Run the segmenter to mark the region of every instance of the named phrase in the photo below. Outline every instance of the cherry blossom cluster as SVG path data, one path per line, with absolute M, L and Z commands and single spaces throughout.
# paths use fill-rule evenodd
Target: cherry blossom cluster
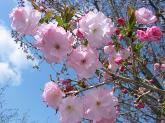
M 41 14 L 40 12 L 31 8 L 21 7 L 15 7 L 10 15 L 12 23 L 12 28 L 21 34 L 26 35 L 30 35 L 34 36 L 35 40 L 34 47 L 38 48 L 42 52 L 45 59 L 48 63 L 58 63 L 65 62 L 68 68 L 72 68 L 76 71 L 77 79 L 80 80 L 88 79 L 94 76 L 96 71 L 104 67 L 111 71 L 116 72 L 119 68 L 121 72 L 125 70 L 124 64 L 133 65 L 129 63 L 131 55 L 132 47 L 129 43 L 126 45 L 122 45 L 122 40 L 127 37 L 130 37 L 130 32 L 127 34 L 124 29 L 125 29 L 127 25 L 127 21 L 123 18 L 118 18 L 117 21 L 118 27 L 115 26 L 111 19 L 107 17 L 101 12 L 96 12 L 90 11 L 84 15 L 77 21 L 75 22 L 77 26 L 72 30 L 67 30 L 60 26 L 59 27 L 57 22 L 46 23 L 40 24 Z M 102 87 L 94 88 L 87 90 L 76 96 L 67 96 L 67 92 L 70 92 L 75 89 L 69 84 L 73 81 L 68 79 L 60 82 L 53 81 L 46 83 L 43 94 L 43 99 L 47 104 L 49 106 L 59 111 L 61 123 L 79 123 L 83 119 L 87 119 L 93 121 L 93 123 L 114 123 L 117 114 L 117 110 L 115 106 L 117 106 L 117 99 L 115 98 L 110 90 Z M 137 34 L 135 37 L 137 41 L 159 41 L 162 36 L 162 32 L 160 28 L 152 25 L 157 21 L 156 16 L 149 10 L 145 8 L 141 8 L 135 11 L 136 22 L 137 28 L 133 31 Z M 165 64 L 156 63 L 153 68 L 156 70 L 164 70 Z M 100 55 L 98 54 L 103 50 L 103 54 L 107 59 L 103 61 L 99 60 Z M 147 25 L 147 28 L 139 29 L 139 24 Z M 142 103 L 139 107 L 145 107 Z M 66 86 L 65 89 L 59 85 Z M 105 74 L 104 79 L 109 75 Z
M 43 94 L 43 99 L 48 105 L 55 109 L 59 109 L 61 123 L 78 123 L 84 118 L 93 121 L 93 123 L 101 123 L 105 122 L 106 123 L 110 121 L 113 123 L 115 120 L 117 114 L 117 110 L 116 108 L 117 104 L 117 100 L 113 95 L 112 91 L 111 91 L 108 89 L 101 87 L 92 89 L 85 92 L 83 96 L 71 96 L 64 98 L 63 98 L 65 94 L 62 92 L 58 85 L 54 82 L 48 82 L 45 86 Z
M 137 38 L 141 41 L 159 41 L 162 35 L 162 32 L 160 28 L 156 26 L 151 26 L 153 27 L 148 27 L 146 31 L 144 30 L 137 30 Z M 157 20 L 156 16 L 154 15 L 153 15 L 152 11 L 149 10 L 145 8 L 140 8 L 138 11 L 137 9 L 135 13 L 137 21 L 138 22 L 141 24 L 151 25 L 152 24 L 156 22 Z

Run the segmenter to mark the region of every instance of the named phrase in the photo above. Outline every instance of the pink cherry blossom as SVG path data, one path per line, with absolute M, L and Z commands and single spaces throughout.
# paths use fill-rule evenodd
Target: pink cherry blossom
M 141 8 L 135 11 L 135 14 L 137 22 L 144 24 L 151 24 L 157 21 L 157 19 L 155 15 L 154 16 L 151 10 L 150 12 L 150 10 L 143 7 L 144 8 Z
M 95 121 L 93 122 L 99 121 L 104 118 L 112 118 L 113 121 L 116 117 L 117 112 L 116 109 L 117 101 L 115 97 L 113 96 L 111 91 L 102 87 L 98 87 L 100 88 L 95 88 L 91 90 L 87 91 L 87 93 L 85 93 L 84 99 L 85 105 L 84 103 L 85 107 L 85 118 L 89 119 Z
M 165 70 L 165 64 L 161 64 L 161 68 L 160 68 L 163 73 Z
M 159 63 L 155 63 L 154 66 L 154 70 L 159 70 L 160 68 L 160 64 Z
M 116 118 L 116 115 L 113 115 L 109 116 L 109 118 L 103 118 L 100 120 L 93 123 L 114 123 Z M 113 118 L 113 116 L 114 116 L 114 117 Z
M 37 29 L 39 21 L 41 17 L 41 16 L 40 12 L 31 8 L 20 7 L 16 7 L 16 9 L 15 7 L 10 15 L 10 19 L 11 17 L 12 25 L 11 23 L 12 28 L 19 32 L 23 34 L 29 34 L 34 35 Z
M 75 70 L 77 74 L 79 79 L 88 78 L 92 77 L 93 74 L 94 76 L 95 71 L 100 67 L 100 63 L 98 57 L 97 52 L 88 46 L 89 47 L 82 46 L 80 46 L 78 47 L 72 51 L 72 52 L 68 58 L 68 65 L 74 69 L 75 69 Z
M 104 46 L 104 53 L 107 54 L 113 54 L 115 52 L 114 45 L 106 45 L 108 46 Z
M 46 102 L 48 106 L 50 106 L 55 109 L 57 109 L 59 106 L 62 100 L 62 94 L 63 96 L 62 92 L 58 86 L 55 82 L 50 82 L 46 83 L 42 97 L 45 102 Z
M 68 53 L 69 54 L 71 52 L 72 48 L 71 43 L 72 45 L 72 41 L 73 41 L 70 33 L 65 31 L 62 27 L 57 27 L 57 25 L 55 24 L 47 24 L 49 25 L 44 25 L 40 32 L 38 32 L 38 40 L 35 45 L 36 46 L 42 50 L 40 51 L 43 51 L 45 57 L 47 61 L 47 62 L 52 63 L 59 63 L 61 61 L 66 59 Z
M 84 111 L 83 109 L 83 105 L 80 98 L 76 96 L 72 96 L 68 97 L 64 99 L 63 100 L 59 108 L 60 115 L 60 119 L 61 123 L 77 123 L 82 120 L 80 119 L 83 118 Z
M 119 65 L 120 64 L 122 63 L 123 59 L 121 56 L 119 56 L 115 58 L 114 61 L 115 63 Z
M 136 35 L 136 36 L 140 41 L 144 41 L 148 40 L 148 36 L 146 32 L 142 30 L 137 30 Z
M 149 40 L 155 41 L 159 41 L 161 38 L 163 34 L 160 28 L 156 26 L 152 26 L 151 28 L 148 28 L 146 32 L 149 38 Z
M 110 35 L 114 32 L 115 32 L 115 30 L 113 22 L 102 13 L 100 12 L 96 13 L 89 11 L 91 12 L 89 12 L 83 17 L 82 18 L 79 22 L 80 29 L 85 33 L 85 37 L 88 39 L 89 43 L 89 45 L 93 48 L 98 48 L 104 45 L 109 39 L 108 39 Z

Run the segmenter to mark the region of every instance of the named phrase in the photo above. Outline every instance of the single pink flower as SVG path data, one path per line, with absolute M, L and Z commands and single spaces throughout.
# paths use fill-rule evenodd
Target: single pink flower
M 89 11 L 91 12 L 89 12 L 84 16 L 83 16 L 79 22 L 80 29 L 85 33 L 85 37 L 88 39 L 89 45 L 93 48 L 98 48 L 104 45 L 105 45 L 112 33 L 116 32 L 115 31 L 114 25 L 111 19 L 107 18 L 104 14 L 100 12 L 96 13 Z
M 165 70 L 165 64 L 161 64 L 161 68 L 160 68 L 163 73 Z
M 104 53 L 107 54 L 113 54 L 115 52 L 114 45 L 106 45 L 108 46 L 104 46 Z
M 45 57 L 47 61 L 47 62 L 52 63 L 59 63 L 61 61 L 66 59 L 68 54 L 71 52 L 72 48 L 71 43 L 72 45 L 72 41 L 73 41 L 70 33 L 65 31 L 62 27 L 57 27 L 57 25 L 53 24 L 47 24 L 49 25 L 44 25 L 42 29 L 38 31 L 38 35 L 36 35 L 36 37 L 38 36 L 38 39 L 35 45 L 42 51 L 43 51 Z
M 112 118 L 113 121 L 116 117 L 117 111 L 115 106 L 117 105 L 117 101 L 115 97 L 113 96 L 111 91 L 102 87 L 98 87 L 100 88 L 97 88 L 87 91 L 87 93 L 85 93 L 84 99 L 85 111 L 85 115 L 84 117 L 88 119 L 93 120 L 95 122 L 100 120 L 104 118 L 107 119 Z
M 159 63 L 155 63 L 154 66 L 154 70 L 159 70 L 160 68 L 160 64 Z
M 75 69 L 75 70 L 77 74 L 79 79 L 88 78 L 92 77 L 93 74 L 94 76 L 95 71 L 100 67 L 100 63 L 98 57 L 97 52 L 88 46 L 89 47 L 82 46 L 80 46 L 75 49 L 74 48 L 72 52 L 68 57 L 68 62 L 67 60 L 68 65 L 74 69 Z
M 143 7 L 144 8 L 141 8 L 135 11 L 135 13 L 136 19 L 138 23 L 147 24 L 151 24 L 156 22 L 157 20 L 156 16 L 151 12 L 153 11 L 150 11 L 150 10 Z
M 119 65 L 123 62 L 123 58 L 120 56 L 119 56 L 115 58 L 114 61 L 115 63 Z
M 137 30 L 136 35 L 136 36 L 140 41 L 144 41 L 148 40 L 148 36 L 146 32 L 142 30 Z
M 155 41 L 159 41 L 161 38 L 163 34 L 160 28 L 156 26 L 152 26 L 151 28 L 148 28 L 146 32 L 149 38 L 149 40 Z
M 20 7 L 16 7 L 16 9 L 15 7 L 10 15 L 10 19 L 11 17 L 12 25 L 11 23 L 12 28 L 19 32 L 23 34 L 29 34 L 34 35 L 36 32 L 40 18 L 41 18 L 41 16 L 40 12 L 31 8 Z
M 42 97 L 43 99 L 47 104 L 49 106 L 55 109 L 57 109 L 59 106 L 62 100 L 63 93 L 62 92 L 58 86 L 55 82 L 50 82 L 46 83 Z
M 83 107 L 83 105 L 80 98 L 76 96 L 69 96 L 71 97 L 64 98 L 59 108 L 60 118 L 61 123 L 78 123 L 83 117 L 84 112 Z

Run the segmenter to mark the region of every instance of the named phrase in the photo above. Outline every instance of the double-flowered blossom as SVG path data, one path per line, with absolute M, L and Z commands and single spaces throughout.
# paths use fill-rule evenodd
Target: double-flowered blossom
M 64 99 L 63 100 L 59 108 L 60 115 L 60 119 L 61 123 L 78 123 L 82 119 L 84 114 L 83 105 L 80 98 L 76 96 L 72 96 L 68 97 Z
M 98 57 L 97 52 L 93 49 L 88 46 L 87 47 L 80 45 L 82 46 L 80 46 L 75 49 L 74 48 L 72 52 L 68 57 L 68 62 L 67 62 L 70 67 L 74 68 L 77 74 L 79 79 L 88 78 L 92 77 L 93 74 L 94 76 L 95 71 L 100 67 L 100 63 Z
M 81 31 L 86 35 L 84 36 L 88 39 L 89 45 L 93 48 L 98 48 L 104 45 L 109 39 L 108 39 L 110 35 L 114 32 L 115 32 L 114 24 L 113 23 L 110 18 L 107 18 L 104 14 L 100 12 L 96 13 L 89 11 L 91 12 L 89 12 L 84 16 L 82 18 L 79 22 L 79 26 Z
M 41 18 L 41 16 L 40 12 L 31 8 L 25 7 L 16 7 L 16 9 L 15 7 L 10 15 L 10 19 L 11 17 L 12 25 L 11 23 L 12 28 L 19 32 L 23 34 L 27 34 L 34 35 L 36 32 L 40 18 Z
M 141 30 L 137 30 L 136 35 L 137 38 L 141 41 L 159 41 L 161 38 L 163 34 L 160 28 L 156 26 L 153 26 L 149 28 L 148 27 L 146 31 Z
M 154 70 L 157 71 L 158 70 L 165 71 L 165 63 L 159 64 L 161 63 L 155 63 L 154 66 Z
M 42 50 L 40 51 L 43 51 L 45 57 L 47 61 L 47 62 L 52 63 L 58 63 L 63 60 L 66 59 L 67 55 L 71 52 L 72 48 L 71 43 L 72 45 L 72 38 L 69 32 L 67 32 L 61 27 L 59 27 L 55 24 L 50 24 L 42 26 L 44 28 L 41 28 L 41 33 L 39 30 L 38 33 L 38 41 L 36 42 L 36 46 Z
M 45 86 L 42 97 L 43 99 L 47 104 L 49 106 L 55 109 L 57 109 L 59 106 L 62 100 L 62 98 L 63 94 L 58 85 L 54 82 L 49 82 L 45 84 Z
M 148 40 L 148 36 L 146 32 L 142 30 L 137 30 L 136 35 L 136 36 L 140 41 L 144 41 Z
M 151 28 L 148 28 L 146 32 L 148 36 L 149 40 L 155 41 L 159 41 L 161 38 L 163 34 L 160 28 L 156 26 L 152 26 Z
M 153 11 L 150 11 L 150 10 L 143 7 L 144 8 L 141 8 L 135 11 L 135 14 L 137 22 L 143 24 L 152 24 L 156 22 L 157 20 L 156 16 L 151 12 Z
M 86 92 L 84 97 L 85 107 L 85 118 L 92 120 L 93 120 L 94 123 L 101 123 L 100 120 L 102 120 L 109 119 L 109 123 L 113 123 L 114 122 L 116 117 L 117 111 L 115 106 L 117 106 L 117 99 L 113 96 L 111 91 L 108 89 L 102 88 L 104 87 L 98 87 L 100 88 L 95 88 L 90 90 Z

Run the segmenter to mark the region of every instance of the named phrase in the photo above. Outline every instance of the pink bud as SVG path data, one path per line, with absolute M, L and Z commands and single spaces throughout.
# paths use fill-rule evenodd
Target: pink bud
M 137 108 L 144 108 L 145 106 L 145 104 L 143 103 L 139 103 L 134 106 Z
M 63 85 L 67 85 L 71 83 L 72 80 L 68 79 L 64 80 L 61 81 L 61 82 Z
M 76 36 L 79 38 L 84 38 L 84 34 L 78 29 L 77 28 Z
M 119 34 L 118 39 L 121 40 L 124 38 L 122 34 Z
M 125 67 L 123 66 L 122 67 L 121 65 L 120 70 L 122 73 L 125 69 Z
M 120 91 L 125 94 L 127 93 L 127 89 L 124 88 Z
M 66 93 L 74 90 L 75 89 L 71 86 L 67 86 L 64 90 L 64 93 Z
M 121 17 L 117 19 L 117 23 L 122 26 L 125 25 L 126 22 L 124 18 Z
M 154 83 L 156 82 L 152 79 L 148 81 L 150 82 L 149 83 L 153 84 Z
M 114 59 L 114 62 L 119 65 L 119 63 L 120 65 L 123 61 L 122 57 L 118 56 L 118 57 Z
M 115 31 L 118 36 L 120 34 L 120 30 L 118 29 L 115 30 Z

